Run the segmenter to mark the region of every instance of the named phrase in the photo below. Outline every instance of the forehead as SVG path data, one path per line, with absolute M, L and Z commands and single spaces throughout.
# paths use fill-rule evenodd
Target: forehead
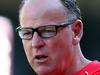
M 40 10 L 44 11 L 50 9 L 58 8 L 62 6 L 61 2 L 59 1 L 61 0 L 41 0 L 43 1 L 39 0 L 27 0 L 24 5 L 23 4 L 22 10 L 27 9 L 25 10 L 29 11 L 29 8 L 34 10 L 39 11 L 39 10 L 42 11 Z
M 43 1 L 39 0 L 28 0 L 23 6 L 20 12 L 20 21 L 24 22 L 23 21 L 23 20 L 26 21 L 31 20 L 29 21 L 33 20 L 31 19 L 38 20 L 42 18 L 43 20 L 43 18 L 47 20 L 47 18 L 51 19 L 52 20 L 61 20 L 62 18 L 65 19 L 66 18 L 65 14 L 66 15 L 64 8 L 60 1 L 61 0 L 41 0 Z

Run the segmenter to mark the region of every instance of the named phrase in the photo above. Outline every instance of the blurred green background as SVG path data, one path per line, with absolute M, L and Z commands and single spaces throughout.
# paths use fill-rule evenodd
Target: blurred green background
M 81 10 L 84 26 L 84 33 L 83 37 L 81 41 L 81 45 L 82 51 L 85 57 L 91 60 L 99 60 L 100 62 L 100 0 L 78 0 L 79 6 Z M 15 29 L 18 25 L 19 24 L 18 17 L 18 12 L 19 6 L 21 2 L 21 0 L 0 0 L 0 15 L 6 16 L 7 17 L 11 19 L 13 23 L 14 33 L 15 38 L 13 50 L 13 60 L 12 58 L 13 63 L 13 67 L 12 69 L 13 75 L 33 75 L 32 69 L 30 67 L 28 63 L 25 55 L 24 52 L 21 41 L 21 39 L 20 39 L 15 31 Z

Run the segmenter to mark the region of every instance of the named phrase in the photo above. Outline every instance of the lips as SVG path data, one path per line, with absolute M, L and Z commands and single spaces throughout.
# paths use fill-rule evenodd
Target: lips
M 47 56 L 45 55 L 38 55 L 34 57 L 36 58 L 34 59 L 41 60 L 47 58 Z
M 44 54 L 38 54 L 40 55 L 35 55 L 34 60 L 35 62 L 42 63 L 47 61 L 48 60 L 48 56 Z

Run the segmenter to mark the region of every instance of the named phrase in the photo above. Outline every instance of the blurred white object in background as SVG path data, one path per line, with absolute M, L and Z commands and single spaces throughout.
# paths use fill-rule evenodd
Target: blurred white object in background
M 11 61 L 11 53 L 13 41 L 13 30 L 11 21 L 7 18 L 2 16 L 0 16 L 0 75 L 11 75 L 11 64 L 12 66 Z

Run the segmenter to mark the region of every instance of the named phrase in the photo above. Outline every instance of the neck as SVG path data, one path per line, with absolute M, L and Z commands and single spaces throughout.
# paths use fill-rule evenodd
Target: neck
M 75 57 L 74 60 L 72 60 L 71 66 L 69 70 L 68 69 L 64 75 L 72 75 L 77 72 L 79 71 L 91 62 L 91 61 L 86 59 L 83 55 L 81 51 L 79 44 L 78 46 L 75 47 L 77 48 L 74 48 L 76 52 L 74 56 Z

